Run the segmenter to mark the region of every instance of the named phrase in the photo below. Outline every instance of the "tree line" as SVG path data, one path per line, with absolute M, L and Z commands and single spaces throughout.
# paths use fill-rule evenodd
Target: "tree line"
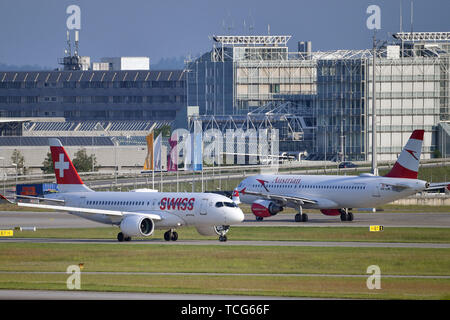
M 98 167 L 96 158 L 94 154 L 88 155 L 86 149 L 82 148 L 76 152 L 72 160 L 74 166 L 78 172 L 85 172 L 98 171 L 99 165 Z M 24 165 L 25 161 L 24 157 L 18 149 L 14 149 L 11 157 L 11 161 L 17 168 L 17 175 L 23 175 L 27 174 L 28 169 Z M 48 152 L 42 164 L 41 170 L 42 170 L 44 174 L 49 174 L 54 173 L 53 160 L 52 162 L 51 152 Z

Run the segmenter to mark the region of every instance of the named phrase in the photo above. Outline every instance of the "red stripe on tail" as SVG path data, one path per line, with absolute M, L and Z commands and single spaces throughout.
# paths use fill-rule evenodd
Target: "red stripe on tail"
M 423 141 L 424 134 L 424 130 L 414 130 L 411 136 L 410 135 L 410 139 L 422 140 Z
M 424 134 L 424 130 L 414 130 L 396 162 L 390 171 L 385 177 L 399 178 L 418 179 L 418 171 L 421 151 Z
M 417 179 L 418 177 L 418 172 L 410 170 L 409 169 L 405 168 L 398 163 L 395 163 L 395 164 L 389 173 L 385 175 L 385 177 L 400 178 Z

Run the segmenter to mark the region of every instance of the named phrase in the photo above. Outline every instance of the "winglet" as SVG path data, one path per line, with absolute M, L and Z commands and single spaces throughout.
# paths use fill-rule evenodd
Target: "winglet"
M 0 203 L 6 203 L 4 202 L 11 204 L 15 204 L 14 202 L 8 199 L 4 196 L 1 194 L 0 195 Z

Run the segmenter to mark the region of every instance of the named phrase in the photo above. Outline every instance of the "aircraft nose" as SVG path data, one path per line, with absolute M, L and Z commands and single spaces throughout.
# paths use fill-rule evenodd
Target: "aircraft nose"
M 234 209 L 229 211 L 226 218 L 227 222 L 227 224 L 234 224 L 242 222 L 245 219 L 244 214 L 240 208 L 236 208 Z

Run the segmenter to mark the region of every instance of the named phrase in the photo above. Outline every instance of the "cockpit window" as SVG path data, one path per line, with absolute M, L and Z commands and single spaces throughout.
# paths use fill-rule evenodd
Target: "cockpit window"
M 234 208 L 238 206 L 233 202 L 224 202 L 224 204 L 225 206 Z
M 219 207 L 217 208 L 222 207 L 223 207 L 224 203 L 222 202 L 217 202 L 215 205 L 215 207 Z

